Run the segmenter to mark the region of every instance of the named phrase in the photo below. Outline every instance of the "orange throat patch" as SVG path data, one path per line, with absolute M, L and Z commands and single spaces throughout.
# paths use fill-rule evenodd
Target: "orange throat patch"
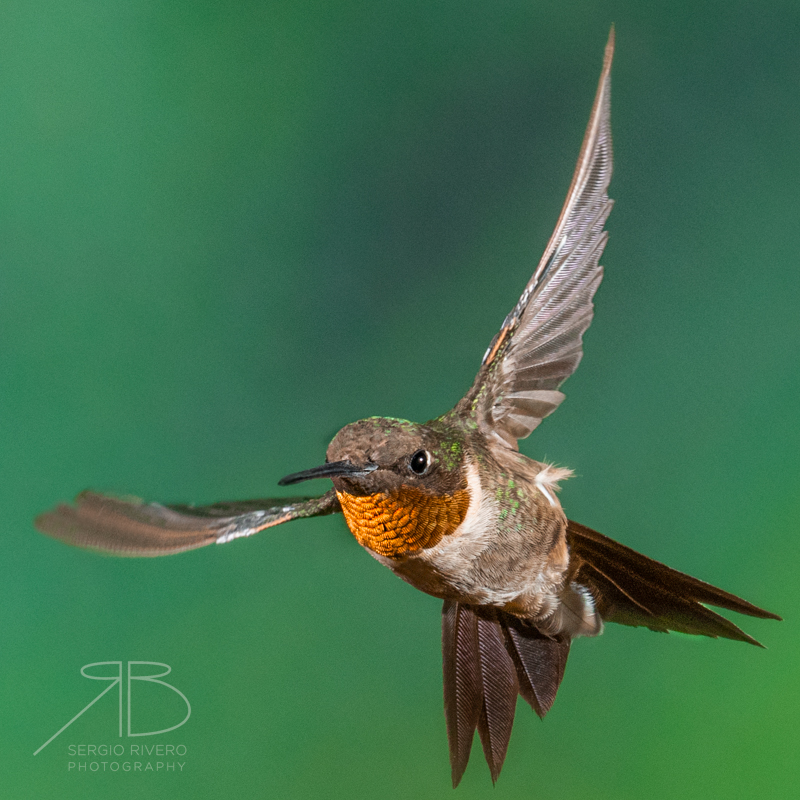
M 361 545 L 381 555 L 395 558 L 424 549 L 433 547 L 457 529 L 466 515 L 469 504 L 469 493 L 466 489 L 457 491 L 450 495 L 432 495 L 412 487 L 404 487 L 396 492 L 359 496 L 337 491 L 337 495 L 349 528 Z

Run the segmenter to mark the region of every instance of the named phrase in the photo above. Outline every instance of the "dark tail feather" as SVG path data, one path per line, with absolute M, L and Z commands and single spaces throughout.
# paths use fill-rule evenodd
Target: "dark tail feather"
M 443 607 L 442 630 L 444 701 L 450 756 L 453 786 L 458 786 L 468 762 L 474 734 L 481 711 L 482 702 L 478 648 L 477 618 L 469 607 L 446 600 Z
M 506 617 L 504 628 L 507 649 L 514 661 L 519 681 L 519 693 L 539 717 L 543 717 L 551 708 L 563 676 L 570 648 L 571 641 L 569 637 L 559 637 L 551 638 L 542 634 L 535 628 L 511 617 Z
M 504 762 L 512 729 L 518 692 L 542 717 L 551 706 L 563 674 L 569 649 L 569 640 L 548 639 L 531 626 L 498 611 L 445 601 L 443 609 L 442 643 L 443 647 L 444 701 L 454 788 L 460 781 L 468 763 L 474 733 L 477 728 L 493 781 L 497 780 Z
M 505 759 L 513 725 L 519 687 L 515 665 L 505 647 L 503 629 L 500 623 L 494 620 L 477 617 L 478 645 L 483 701 L 477 727 L 486 760 L 489 766 L 493 783 L 497 780 Z
M 585 587 L 591 592 L 599 612 L 604 620 L 632 626 L 645 626 L 653 630 L 665 632 L 671 630 L 685 633 L 728 638 L 762 646 L 730 621 L 701 604 L 708 604 L 756 617 L 775 619 L 781 618 L 734 595 L 668 567 L 577 523 L 568 521 L 567 538 L 570 552 L 571 580 Z
M 552 705 L 564 673 L 571 641 L 567 636 L 548 637 L 524 621 L 494 609 L 444 601 L 442 634 L 445 708 L 453 784 L 457 787 L 467 766 L 475 731 L 477 727 L 493 782 L 497 780 L 505 758 L 513 724 L 517 693 L 543 718 Z M 781 619 L 776 615 L 757 607 L 736 596 L 658 563 L 588 528 L 570 521 L 566 534 L 571 556 L 569 580 L 588 589 L 603 620 L 666 632 L 670 630 L 716 637 L 722 637 L 759 644 L 734 624 L 705 607 L 706 603 L 760 618 Z

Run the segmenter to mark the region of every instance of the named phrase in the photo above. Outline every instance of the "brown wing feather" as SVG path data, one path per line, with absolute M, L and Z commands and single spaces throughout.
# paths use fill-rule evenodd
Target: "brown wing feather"
M 474 413 L 479 426 L 488 437 L 513 448 L 517 448 L 517 440 L 526 437 L 565 397 L 557 388 L 576 368 L 582 356 L 582 337 L 593 316 L 592 299 L 603 275 L 599 260 L 607 239 L 604 224 L 613 204 L 607 193 L 612 171 L 612 151 L 610 127 L 610 74 L 614 43 L 613 28 L 606 47 L 603 67 L 591 115 L 570 189 L 555 229 L 539 264 L 517 304 L 507 317 L 486 353 L 473 386 L 457 407 L 457 413 Z
M 37 517 L 34 524 L 41 532 L 72 545 L 101 551 L 120 556 L 156 556 L 173 554 L 215 543 L 224 543 L 238 537 L 252 535 L 262 530 L 298 518 L 328 514 L 342 510 L 332 490 L 320 498 L 286 498 L 228 502 L 198 507 L 182 505 L 166 506 L 134 499 L 120 499 L 88 491 L 78 494 L 74 506 L 63 504 Z
M 672 631 L 745 641 L 760 646 L 758 642 L 725 618 L 702 605 L 707 604 L 760 618 L 781 619 L 776 615 L 762 609 L 732 594 L 666 566 L 580 524 L 568 521 L 567 540 L 570 552 L 571 580 L 587 588 L 594 598 L 598 611 L 604 620 L 632 626 L 644 626 L 657 631 Z

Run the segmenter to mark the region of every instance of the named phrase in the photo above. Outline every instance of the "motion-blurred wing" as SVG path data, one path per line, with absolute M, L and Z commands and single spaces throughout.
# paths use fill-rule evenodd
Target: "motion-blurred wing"
M 593 316 L 592 299 L 603 275 L 598 262 L 608 237 L 604 225 L 613 203 L 606 195 L 612 172 L 612 149 L 610 127 L 610 74 L 614 44 L 613 28 L 605 50 L 604 64 L 590 119 L 570 189 L 558 222 L 540 262 L 517 304 L 505 320 L 486 353 L 473 386 L 457 408 L 459 412 L 474 413 L 477 424 L 486 435 L 515 449 L 518 440 L 527 437 L 543 418 L 556 409 L 565 396 L 557 388 L 576 368 L 582 356 L 582 336 Z
M 166 506 L 134 499 L 119 499 L 88 491 L 82 492 L 76 499 L 74 506 L 64 504 L 37 517 L 35 525 L 39 531 L 72 545 L 102 551 L 119 556 L 156 556 L 167 555 L 216 543 L 225 543 L 239 537 L 252 535 L 266 529 L 294 519 L 330 514 L 342 510 L 332 489 L 319 498 L 284 498 L 226 502 L 200 507 L 181 505 Z

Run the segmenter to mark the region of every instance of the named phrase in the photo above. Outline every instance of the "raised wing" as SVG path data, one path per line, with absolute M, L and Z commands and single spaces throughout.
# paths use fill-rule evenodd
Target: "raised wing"
M 606 194 L 612 171 L 612 149 L 610 127 L 610 74 L 614 45 L 613 27 L 605 51 L 603 67 L 591 115 L 569 192 L 555 229 L 539 264 L 522 295 L 488 348 L 473 386 L 457 408 L 459 412 L 474 413 L 476 422 L 485 435 L 516 449 L 518 440 L 527 437 L 543 418 L 555 410 L 565 397 L 557 388 L 576 368 L 582 356 L 582 336 L 593 316 L 592 298 L 602 278 L 602 268 L 598 263 L 608 237 L 604 225 L 613 204 Z
M 221 544 L 243 536 L 249 536 L 271 527 L 299 518 L 324 515 L 341 511 L 335 492 L 331 490 L 319 498 L 285 498 L 224 502 L 208 506 L 164 505 L 133 499 L 119 499 L 88 491 L 82 492 L 76 499 L 74 506 L 63 504 L 37 517 L 34 524 L 41 532 L 70 544 L 119 556 L 155 556 L 168 555 L 216 543 Z

